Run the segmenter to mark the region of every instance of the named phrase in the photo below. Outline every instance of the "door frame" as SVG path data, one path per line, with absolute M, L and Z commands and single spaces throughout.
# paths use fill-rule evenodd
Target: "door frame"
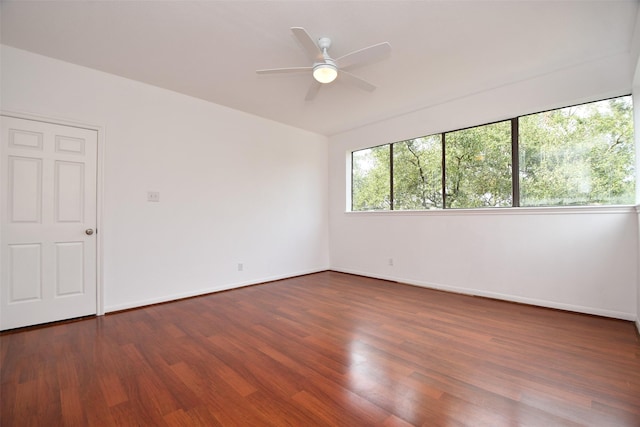
M 90 124 L 85 122 L 66 119 L 44 115 L 10 110 L 0 109 L 0 115 L 14 118 L 38 121 L 57 125 L 61 125 L 97 131 L 96 187 L 96 284 L 96 315 L 101 316 L 105 314 L 104 307 L 103 264 L 103 210 L 104 202 L 103 198 L 104 192 L 104 179 L 105 125 L 100 125 Z

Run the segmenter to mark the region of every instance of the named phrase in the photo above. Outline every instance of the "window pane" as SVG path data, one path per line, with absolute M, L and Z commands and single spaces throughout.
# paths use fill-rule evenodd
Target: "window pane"
M 399 210 L 403 209 L 410 210 L 442 208 L 442 155 L 441 134 L 403 141 L 393 144 L 393 163 L 394 209 Z
M 446 150 L 445 154 L 446 170 L 446 208 L 504 207 L 512 205 L 512 194 L 511 135 L 511 121 L 506 121 L 493 124 L 471 128 L 445 134 Z
M 352 152 L 352 211 L 379 210 L 386 210 L 390 209 L 390 145 L 386 145 Z
M 631 96 L 623 97 L 526 116 L 519 119 L 520 188 L 522 206 L 591 205 L 606 204 L 633 204 L 635 196 L 634 150 Z

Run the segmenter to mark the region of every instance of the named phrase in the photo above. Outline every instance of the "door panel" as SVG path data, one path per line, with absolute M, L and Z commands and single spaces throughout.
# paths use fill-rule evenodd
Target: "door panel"
M 9 159 L 9 174 L 7 179 L 9 186 L 9 203 L 10 221 L 13 223 L 25 222 L 36 223 L 41 223 L 42 179 L 42 159 L 10 156 Z
M 84 164 L 76 162 L 68 162 L 56 161 L 55 164 L 54 192 L 55 196 L 55 210 L 57 222 L 80 222 L 84 221 L 83 209 L 84 205 Z
M 83 267 L 84 242 L 64 242 L 55 244 L 56 290 L 56 297 L 68 295 L 78 295 L 84 293 Z
M 41 252 L 41 244 L 13 244 L 8 246 L 9 252 L 8 274 L 10 294 L 9 292 L 9 303 L 15 303 L 40 300 L 42 296 L 42 291 L 41 287 L 42 281 L 41 267 L 42 263 Z
M 97 131 L 2 116 L 1 169 L 0 189 L 2 218 L 0 255 L 1 261 L 0 326 L 2 330 L 88 315 L 96 313 L 96 235 L 86 235 L 85 230 L 96 228 L 96 187 Z

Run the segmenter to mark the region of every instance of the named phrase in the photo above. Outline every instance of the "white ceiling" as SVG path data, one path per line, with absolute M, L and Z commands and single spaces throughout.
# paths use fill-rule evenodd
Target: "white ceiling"
M 325 135 L 330 135 L 464 96 L 574 66 L 631 52 L 639 0 L 521 1 L 517 0 L 419 1 L 7 1 L 2 1 L 1 39 L 4 44 L 162 87 Z M 352 71 L 379 88 L 371 93 L 337 82 L 323 86 L 315 100 L 307 103 L 304 98 L 312 77 L 308 75 L 256 75 L 255 69 L 311 65 L 288 28 L 301 25 L 315 38 L 326 35 L 334 41 L 330 53 L 335 57 L 386 40 L 393 46 L 390 58 Z

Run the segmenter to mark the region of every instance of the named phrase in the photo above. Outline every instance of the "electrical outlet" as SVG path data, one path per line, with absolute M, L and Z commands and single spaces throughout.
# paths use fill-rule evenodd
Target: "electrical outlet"
M 394 261 L 393 258 L 389 258 L 388 260 L 388 264 L 389 266 L 393 266 L 394 265 Z
M 160 200 L 160 193 L 155 191 L 148 191 L 147 194 L 147 201 L 150 202 L 159 202 Z
M 243 263 L 238 263 L 237 266 L 238 271 L 240 272 L 244 270 L 244 268 Z

